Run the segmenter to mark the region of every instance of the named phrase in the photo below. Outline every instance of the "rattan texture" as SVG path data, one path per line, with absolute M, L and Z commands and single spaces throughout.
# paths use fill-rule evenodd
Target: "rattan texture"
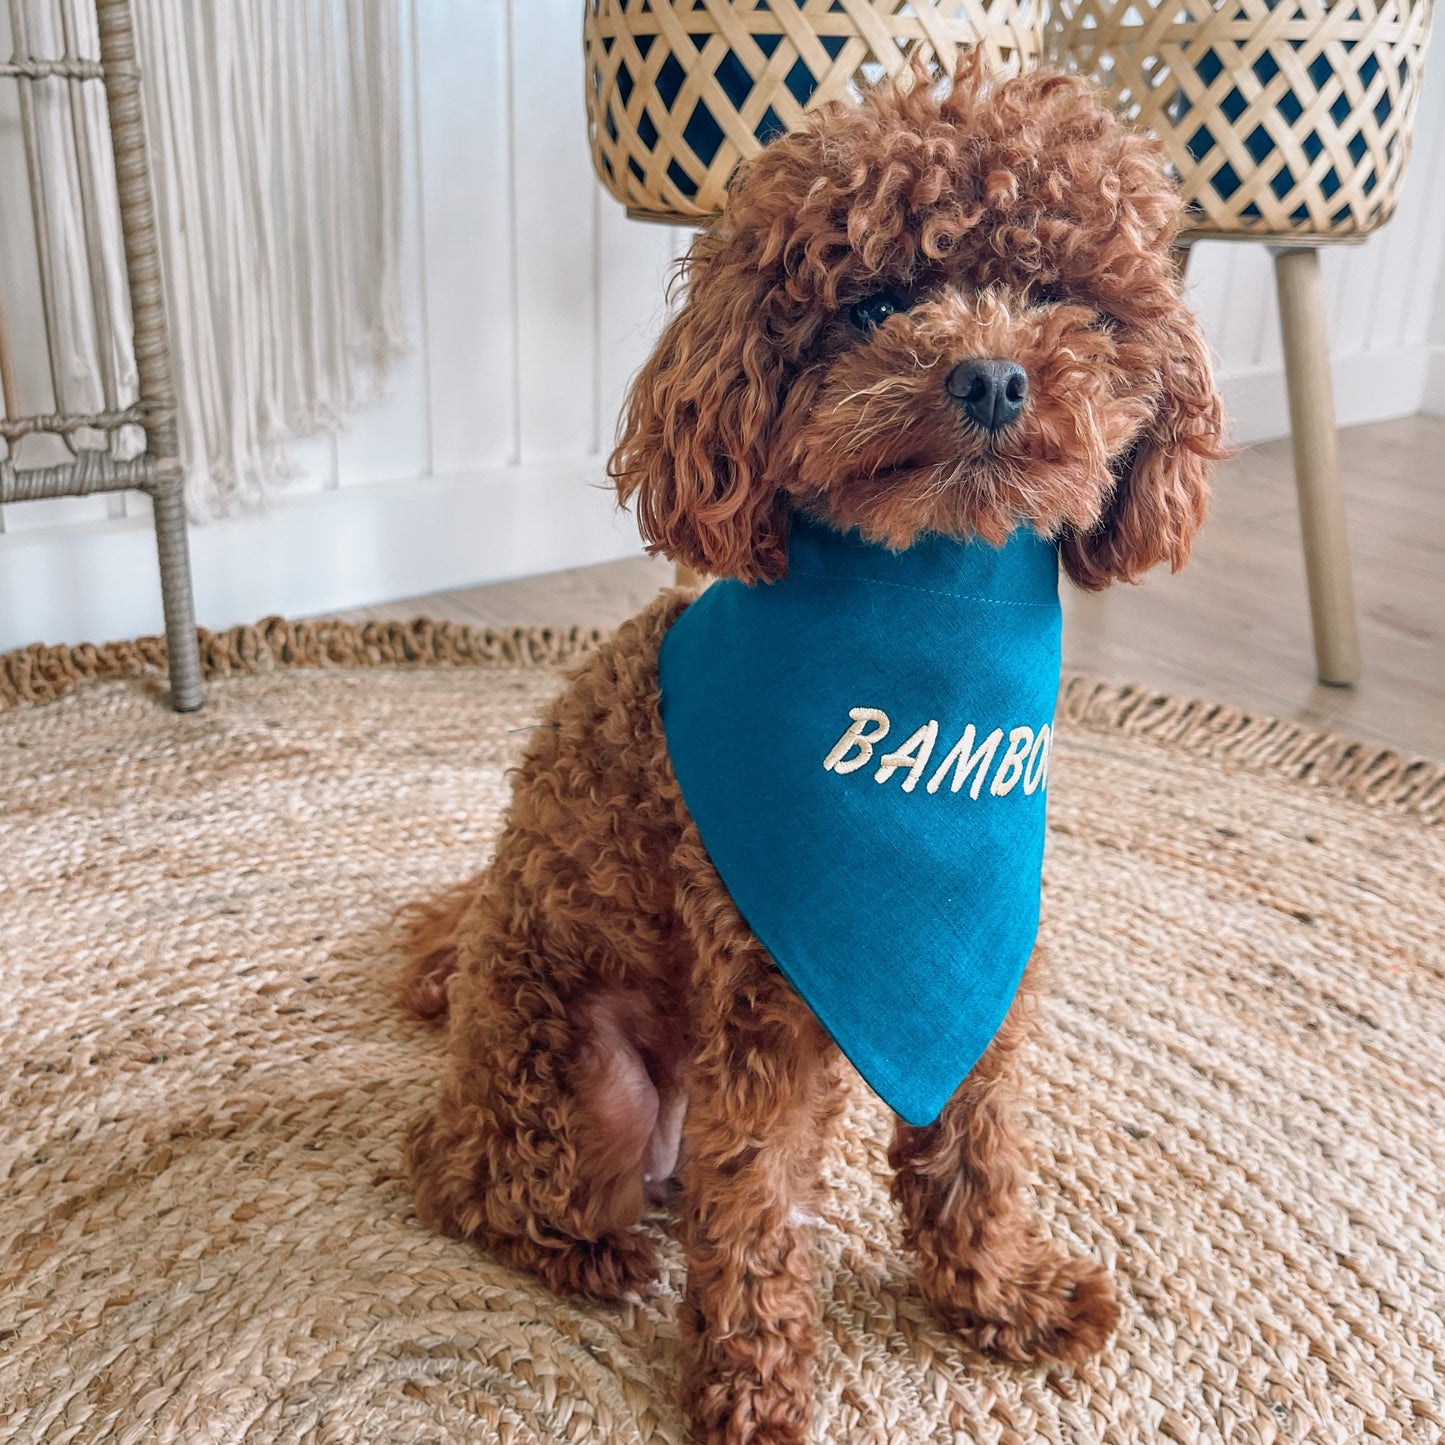
M 1 659 L 0 774 L 7 860 L 0 886 L 0 1439 L 7 1441 L 485 1441 L 680 1445 L 679 1256 L 665 1212 L 649 1217 L 665 1262 L 656 1285 L 611 1307 L 564 1301 L 416 1222 L 399 1166 L 402 1131 L 438 1088 L 441 1041 L 397 1012 L 385 924 L 394 906 L 467 874 L 495 840 L 514 764 L 559 672 L 596 634 L 272 622 L 206 639 L 211 681 L 206 713 L 172 717 L 160 707 L 160 641 Z M 818 1442 L 974 1442 L 998 1445 L 1438 1441 L 1445 1426 L 1445 1053 L 1445 828 L 1445 770 L 1225 709 L 1072 678 L 1061 703 L 1042 938 L 1054 972 L 1023 1102 L 1037 1146 L 1036 1200 L 1054 1234 L 1110 1263 L 1119 1280 L 1124 1322 L 1103 1356 L 1069 1376 L 975 1359 L 935 1325 L 913 1287 L 884 1183 L 885 1114 L 859 1087 L 827 1158 L 819 1244 Z
M 1396 207 L 1411 148 L 1434 0 L 1230 0 L 1137 5 L 1130 0 L 1057 0 L 1051 11 L 1050 58 L 1088 72 L 1113 90 L 1124 111 L 1162 139 L 1192 213 L 1186 236 L 1334 240 L 1362 238 L 1388 220 Z
M 151 495 L 166 625 L 171 638 L 171 700 L 178 709 L 195 710 L 202 702 L 200 667 L 194 646 L 195 620 L 176 425 L 176 408 L 133 23 L 130 0 L 96 0 L 100 57 L 14 55 L 0 70 L 22 87 L 45 81 L 104 86 L 115 166 L 116 194 L 128 281 L 139 396 L 132 405 L 114 404 L 102 413 L 11 415 L 12 382 L 6 366 L 0 393 L 0 504 L 135 489 Z M 22 466 L 15 455 L 20 443 L 30 435 L 59 437 L 74 459 L 49 466 Z M 120 432 L 139 423 L 145 446 L 137 456 L 121 456 L 113 447 Z M 76 191 L 83 205 L 110 204 L 83 185 Z M 46 323 L 54 349 L 57 323 L 49 297 L 45 299 Z
M 912 56 L 951 73 L 962 45 L 980 44 L 997 70 L 1011 71 L 1036 62 L 1043 48 L 1044 5 L 1038 0 L 821 0 L 586 0 L 584 28 L 588 125 L 595 169 L 606 187 L 635 214 L 691 224 L 721 211 L 727 180 L 739 160 L 754 154 L 771 136 L 796 127 L 807 109 L 857 94 L 883 76 L 905 74 Z

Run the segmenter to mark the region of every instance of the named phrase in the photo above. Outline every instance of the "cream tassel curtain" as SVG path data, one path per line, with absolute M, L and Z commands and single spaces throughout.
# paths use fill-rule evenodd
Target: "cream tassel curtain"
M 180 416 L 181 447 L 192 513 L 214 514 L 253 504 L 286 473 L 286 442 L 340 425 L 349 410 L 372 397 L 387 367 L 405 348 L 399 291 L 401 165 L 398 0 L 134 0 Z M 78 105 L 63 81 L 44 81 L 23 114 L 57 411 L 111 410 L 134 400 L 135 384 L 103 96 L 92 86 Z M 8 0 L 18 53 L 94 56 L 97 48 L 92 0 Z

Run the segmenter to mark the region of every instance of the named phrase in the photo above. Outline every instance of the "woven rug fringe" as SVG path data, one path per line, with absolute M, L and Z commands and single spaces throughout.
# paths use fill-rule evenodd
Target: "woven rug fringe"
M 1355 740 L 1295 722 L 1220 703 L 1180 698 L 1130 684 L 1120 685 L 1073 673 L 1065 678 L 1056 711 L 1067 722 L 1178 745 L 1195 754 L 1336 789 L 1371 805 L 1407 812 L 1435 825 L 1445 819 L 1445 764 Z
M 407 622 L 292 621 L 271 616 L 253 625 L 242 625 L 217 633 L 198 628 L 204 676 L 212 678 L 268 672 L 280 667 L 304 667 L 550 665 L 562 664 L 594 648 L 605 634 L 597 628 L 513 628 L 501 630 L 420 619 Z M 99 645 L 51 646 L 36 644 L 0 656 L 0 709 L 54 701 L 84 682 L 123 679 L 164 673 L 166 662 L 165 636 L 149 636 Z
M 1445 817 L 1445 765 L 1222 703 L 1180 698 L 1131 684 L 1117 684 L 1080 674 L 1066 674 L 1057 715 L 1066 722 L 1179 745 L 1194 753 L 1342 791 L 1370 805 L 1406 812 L 1438 825 Z M 285 667 L 417 666 L 422 667 L 541 666 L 570 662 L 595 648 L 606 634 L 598 628 L 482 628 L 421 618 L 408 622 L 293 621 L 272 617 L 215 634 L 199 628 L 203 669 L 208 678 L 253 674 Z M 0 656 L 0 710 L 55 701 L 81 683 L 155 675 L 165 670 L 165 637 L 154 636 L 99 645 L 49 646 L 38 644 Z

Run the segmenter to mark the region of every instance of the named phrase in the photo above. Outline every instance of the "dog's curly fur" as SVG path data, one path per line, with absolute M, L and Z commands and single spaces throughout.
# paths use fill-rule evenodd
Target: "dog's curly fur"
M 653 548 L 710 574 L 758 583 L 784 574 L 789 518 L 800 510 L 900 549 L 926 529 L 1000 542 L 1020 520 L 1056 540 L 1068 575 L 1090 590 L 1186 559 L 1205 510 L 1207 466 L 1221 452 L 1221 414 L 1203 341 L 1183 302 L 1170 251 L 1180 207 L 1155 146 L 1120 123 L 1087 81 L 1043 72 L 995 83 L 975 59 L 961 67 L 949 95 L 921 82 L 826 111 L 740 168 L 721 219 L 692 246 L 683 303 L 633 387 L 611 473 Z M 718 1442 L 798 1442 L 807 1432 L 816 1313 L 809 1222 L 828 1123 L 839 1109 L 839 1054 L 738 915 L 686 811 L 670 766 L 658 710 L 657 649 L 688 598 L 673 591 L 624 626 L 576 672 L 526 752 L 495 858 L 484 875 L 411 912 L 405 997 L 415 1014 L 440 1021 L 450 1009 L 449 1060 L 438 1106 L 412 1128 L 405 1155 L 420 1218 L 539 1276 L 551 1289 L 605 1298 L 647 1282 L 656 1262 L 638 1223 L 647 1195 L 676 1173 L 688 1276 L 682 1324 L 691 1344 L 685 1390 L 700 1438 Z M 1024 1164 L 1009 1101 L 1038 978 L 1032 966 L 1003 1029 L 933 1126 L 898 1125 L 889 1158 L 921 1289 L 944 1320 L 981 1348 L 1015 1361 L 1076 1361 L 1100 1345 L 1117 1320 L 1109 1276 L 1044 1239 L 1020 1197 Z M 977 357 L 1011 357 L 1027 370 L 1030 394 L 1018 423 L 995 435 L 966 424 L 942 383 L 955 363 Z M 870 328 L 856 304 L 886 289 L 897 311 Z

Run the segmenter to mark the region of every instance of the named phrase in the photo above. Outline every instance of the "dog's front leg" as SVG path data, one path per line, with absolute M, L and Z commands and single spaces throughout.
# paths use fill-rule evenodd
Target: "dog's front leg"
M 1017 1362 L 1076 1362 L 1099 1349 L 1116 1324 L 1118 1312 L 1112 1279 L 1096 1262 L 1069 1256 L 1046 1238 L 1021 1197 L 1026 1164 L 1012 1108 L 1017 1055 L 1028 1034 L 1031 1003 L 1028 978 L 998 1035 L 934 1124 L 920 1129 L 899 1121 L 888 1159 L 895 1172 L 892 1191 L 903 1210 L 906 1243 L 917 1253 L 919 1286 L 945 1322 L 982 1350 Z
M 691 1075 L 684 1152 L 682 1233 L 688 1270 L 683 1320 L 692 1344 L 685 1389 L 700 1439 L 711 1445 L 792 1445 L 805 1439 L 811 1414 L 811 1363 L 816 1347 L 817 1303 L 812 1231 L 818 1179 L 819 1091 L 826 1040 L 817 1037 L 809 1016 L 792 1021 L 777 1000 L 759 999 L 752 1011 L 743 1006 L 720 1025 Z
M 709 937 L 694 975 L 698 1049 L 689 1076 L 681 1208 L 687 1279 L 681 1322 L 690 1347 L 684 1390 L 698 1439 L 710 1445 L 795 1445 L 806 1438 L 811 1414 L 811 1362 L 816 1349 L 817 1303 L 812 1235 L 822 1142 L 832 1108 L 832 1045 L 738 918 L 729 940 Z M 725 899 L 722 911 L 737 917 Z

